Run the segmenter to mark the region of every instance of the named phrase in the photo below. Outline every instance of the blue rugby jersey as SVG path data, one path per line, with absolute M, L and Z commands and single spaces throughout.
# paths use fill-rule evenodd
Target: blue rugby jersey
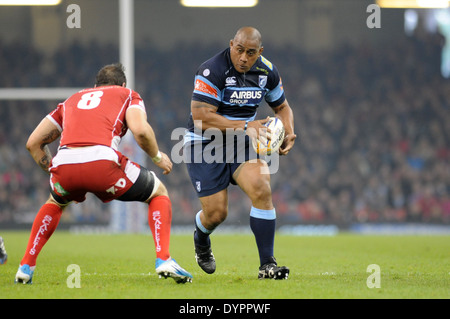
M 261 55 L 250 70 L 246 73 L 239 73 L 233 66 L 230 56 L 230 49 L 228 48 L 201 64 L 195 76 L 192 100 L 204 102 L 218 107 L 217 113 L 231 120 L 255 120 L 257 109 L 264 99 L 270 107 L 277 107 L 285 101 L 285 97 L 281 79 L 277 69 L 272 63 Z M 188 132 L 185 137 L 185 141 L 196 140 L 205 140 L 201 137 L 194 133 L 194 125 L 191 113 L 188 125 Z

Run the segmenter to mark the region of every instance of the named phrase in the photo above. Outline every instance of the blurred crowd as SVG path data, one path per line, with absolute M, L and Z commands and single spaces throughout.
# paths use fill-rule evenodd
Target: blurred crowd
M 282 77 L 286 95 L 294 113 L 297 142 L 288 156 L 281 157 L 278 172 L 271 177 L 274 203 L 280 223 L 305 224 L 335 224 L 344 227 L 356 222 L 369 223 L 387 222 L 394 223 L 412 222 L 450 224 L 450 82 L 440 75 L 441 37 L 428 35 L 424 37 L 405 37 L 402 41 L 382 46 L 368 44 L 346 45 L 330 52 L 309 54 L 293 47 L 265 45 L 264 55 L 277 66 Z M 148 44 L 136 49 L 136 89 L 145 100 L 150 123 L 156 132 L 161 149 L 168 154 L 182 137 L 170 135 L 175 128 L 186 127 L 189 115 L 194 73 L 199 64 L 224 48 L 227 44 L 181 44 L 169 51 L 159 51 Z M 48 196 L 48 176 L 39 169 L 25 149 L 26 138 L 42 118 L 56 106 L 57 101 L 0 101 L 0 224 L 28 222 Z M 118 61 L 118 48 L 74 43 L 47 58 L 30 47 L 19 45 L 0 45 L 0 87 L 93 86 L 96 71 L 103 65 Z M 168 187 L 173 205 L 173 224 L 191 224 L 200 205 L 183 163 L 175 165 L 171 174 L 164 176 L 144 156 L 143 165 L 155 170 Z M 63 222 L 109 223 L 111 204 L 103 204 L 91 196 L 85 203 L 71 205 L 64 214 Z M 232 223 L 248 223 L 250 201 L 236 185 L 229 188 L 230 203 L 228 221 Z M 261 118 L 272 113 L 264 103 L 258 113 Z M 54 153 L 57 145 L 51 145 Z

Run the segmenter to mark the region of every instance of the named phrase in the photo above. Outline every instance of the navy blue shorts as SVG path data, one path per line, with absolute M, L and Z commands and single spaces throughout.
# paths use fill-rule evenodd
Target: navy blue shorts
M 184 146 L 184 158 L 191 181 L 199 197 L 208 196 L 216 193 L 228 187 L 230 183 L 236 185 L 232 176 L 238 167 L 243 163 L 249 160 L 258 158 L 250 143 L 248 136 L 243 137 L 233 136 L 228 140 L 220 141 L 216 143 L 215 141 L 193 141 L 187 142 Z

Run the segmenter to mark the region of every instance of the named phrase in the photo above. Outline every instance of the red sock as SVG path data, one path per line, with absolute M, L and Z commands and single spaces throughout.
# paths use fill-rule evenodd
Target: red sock
M 41 208 L 37 214 L 33 223 L 27 247 L 23 258 L 20 265 L 28 264 L 30 267 L 34 267 L 36 264 L 36 260 L 41 250 L 45 244 L 51 236 L 57 227 L 62 213 L 62 209 L 56 204 L 46 203 Z
M 158 196 L 153 198 L 149 204 L 148 216 L 148 220 L 149 224 L 154 240 L 156 253 L 156 257 L 166 261 L 170 256 L 169 250 L 170 242 L 171 223 L 172 217 L 172 206 L 169 197 L 165 196 Z

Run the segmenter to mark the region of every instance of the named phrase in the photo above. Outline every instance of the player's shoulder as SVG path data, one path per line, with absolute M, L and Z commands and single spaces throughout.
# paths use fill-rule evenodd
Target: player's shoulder
M 127 97 L 136 95 L 139 96 L 139 94 L 135 91 L 130 88 L 125 87 L 117 85 L 108 85 L 104 86 L 100 86 L 89 88 L 87 88 L 77 93 L 80 94 L 87 94 L 96 92 L 101 91 L 103 95 Z
M 202 75 L 206 77 L 210 75 L 217 76 L 224 76 L 226 72 L 230 67 L 229 49 L 225 49 L 204 62 L 199 66 L 197 73 L 198 75 Z
M 274 69 L 274 66 L 272 62 L 265 57 L 266 56 L 261 55 L 259 60 L 260 64 L 264 65 L 263 66 L 271 71 L 275 70 Z
M 280 76 L 277 68 L 274 63 L 273 63 L 266 57 L 261 55 L 255 63 L 256 64 L 252 67 L 252 71 L 256 72 L 259 77 L 259 82 L 263 81 L 267 86 L 267 88 L 274 88 L 279 84 L 280 80 Z
M 277 68 L 274 63 L 272 63 L 269 59 L 262 55 L 261 55 L 256 62 L 255 69 L 265 74 L 266 75 L 278 75 L 278 71 Z
M 73 105 L 74 103 L 78 105 L 79 100 L 91 101 L 89 100 L 95 100 L 99 102 L 110 103 L 114 102 L 121 103 L 125 102 L 127 100 L 131 101 L 136 100 L 142 100 L 141 96 L 135 91 L 129 88 L 116 85 L 107 85 L 105 86 L 98 86 L 94 87 L 86 88 L 77 92 L 67 99 L 64 103 L 65 104 Z
M 99 91 L 115 93 L 132 93 L 130 92 L 134 91 L 129 88 L 117 85 L 107 85 L 103 86 L 98 86 L 84 89 L 82 92 L 88 92 Z

